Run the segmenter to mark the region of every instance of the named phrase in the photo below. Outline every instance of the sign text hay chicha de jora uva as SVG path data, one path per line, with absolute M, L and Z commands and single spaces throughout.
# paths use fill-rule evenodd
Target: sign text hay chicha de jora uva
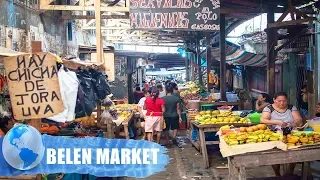
M 220 31 L 220 1 L 218 0 L 130 0 L 130 24 L 132 29 L 177 29 L 181 30 L 202 31 Z
M 61 97 L 58 76 L 58 70 L 56 64 L 56 57 L 48 53 L 38 53 L 36 54 L 29 54 L 5 58 L 4 63 L 6 74 L 8 80 L 9 92 L 15 120 L 31 119 L 51 117 L 63 111 L 63 103 Z

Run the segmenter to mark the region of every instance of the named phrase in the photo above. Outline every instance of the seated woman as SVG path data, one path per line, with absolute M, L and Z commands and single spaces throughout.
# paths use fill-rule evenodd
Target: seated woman
M 273 98 L 274 103 L 269 105 L 264 108 L 260 121 L 260 123 L 262 123 L 268 125 L 273 130 L 277 130 L 286 127 L 292 127 L 292 128 L 301 126 L 302 124 L 302 118 L 298 110 L 295 106 L 291 105 L 290 104 L 289 106 L 287 101 L 288 97 L 286 93 L 282 92 L 279 92 L 275 94 L 274 99 Z M 275 172 L 276 176 L 281 176 L 280 171 L 280 165 L 274 165 L 272 166 Z M 290 173 L 292 174 L 294 170 L 295 166 L 295 162 L 294 164 L 290 164 Z
M 264 93 L 261 93 L 258 97 L 257 101 L 256 102 L 255 108 L 257 112 L 261 113 L 265 107 L 271 104 L 272 104 L 271 98 L 268 94 Z

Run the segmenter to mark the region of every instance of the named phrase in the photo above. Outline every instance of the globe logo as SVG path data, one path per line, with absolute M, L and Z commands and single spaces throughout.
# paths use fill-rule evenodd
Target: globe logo
M 32 126 L 24 125 L 17 125 L 12 128 L 6 135 L 3 140 L 2 149 L 3 155 L 8 164 L 14 168 L 20 170 L 28 170 L 33 168 L 39 164 L 43 158 L 45 149 L 40 132 Z

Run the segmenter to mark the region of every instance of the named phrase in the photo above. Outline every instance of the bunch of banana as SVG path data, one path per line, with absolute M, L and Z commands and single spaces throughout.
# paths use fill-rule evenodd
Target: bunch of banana
M 234 145 L 245 144 L 249 144 L 263 142 L 274 141 L 278 141 L 280 140 L 282 135 L 279 133 L 275 133 L 269 130 L 257 130 L 259 131 L 251 132 L 244 132 L 236 133 L 234 132 L 228 133 L 223 137 L 227 144 L 231 146 Z
M 318 133 L 310 132 L 312 133 L 305 133 L 295 132 L 293 133 L 283 137 L 283 142 L 287 144 L 290 148 L 292 146 L 309 145 L 317 143 L 320 143 L 320 134 Z

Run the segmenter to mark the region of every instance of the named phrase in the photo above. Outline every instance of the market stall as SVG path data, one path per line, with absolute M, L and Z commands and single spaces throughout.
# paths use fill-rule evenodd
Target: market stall
M 37 53 L 12 56 L 3 60 L 0 73 L 1 105 L 0 113 L 13 112 L 12 117 L 19 123 L 25 123 L 35 127 L 43 134 L 55 136 L 65 136 L 77 138 L 81 138 L 86 136 L 103 137 L 106 133 L 103 128 L 99 128 L 102 112 L 114 113 L 116 115 L 109 117 L 113 126 L 116 124 L 118 116 L 123 118 L 124 126 L 128 125 L 134 113 L 126 113 L 111 111 L 108 107 L 112 105 L 109 95 L 111 94 L 107 78 L 103 72 L 103 65 L 98 63 L 82 62 L 74 60 L 64 60 L 50 53 Z M 34 177 L 19 177 L 19 179 L 41 179 L 41 174 Z M 46 176 L 50 179 L 54 179 L 58 176 L 65 176 L 60 174 Z M 67 175 L 69 180 L 78 175 Z M 5 176 L 0 179 L 7 179 Z M 10 105 L 15 103 L 15 107 Z M 37 73 L 41 73 L 39 77 Z M 32 73 L 26 73 L 27 71 Z
M 244 127 L 248 126 L 253 125 L 246 116 L 246 114 L 239 111 L 232 112 L 232 107 L 228 107 L 228 109 L 224 110 L 221 108 L 220 110 L 210 111 L 211 110 L 196 112 L 189 112 L 189 121 L 191 130 L 189 132 L 188 136 L 191 142 L 202 154 L 205 168 L 209 168 L 209 160 L 206 145 L 210 145 L 219 144 L 219 138 L 218 140 L 215 134 L 222 129 L 230 129 L 230 126 L 235 127 Z M 206 133 L 212 136 L 206 139 Z
M 315 131 L 293 131 L 287 135 L 286 132 L 279 131 L 275 132 L 268 129 L 266 125 L 260 124 L 254 128 L 254 126 L 246 128 L 245 127 L 232 129 L 228 132 L 220 134 L 220 151 L 223 157 L 228 157 L 229 177 L 231 179 L 247 179 L 246 172 L 246 168 L 283 164 L 284 174 L 286 174 L 290 163 L 303 163 L 302 174 L 302 179 L 306 180 L 310 174 L 309 162 L 315 161 L 319 160 L 320 146 L 320 133 Z
M 309 168 L 309 162 L 319 160 L 320 145 L 316 145 L 308 147 L 303 147 L 286 151 L 276 149 L 274 150 L 270 150 L 266 151 L 249 153 L 238 155 L 228 157 L 229 175 L 229 179 L 236 179 L 243 180 L 247 179 L 246 169 L 255 167 L 273 165 L 280 164 L 299 163 L 303 162 L 302 175 L 302 179 L 307 180 Z

